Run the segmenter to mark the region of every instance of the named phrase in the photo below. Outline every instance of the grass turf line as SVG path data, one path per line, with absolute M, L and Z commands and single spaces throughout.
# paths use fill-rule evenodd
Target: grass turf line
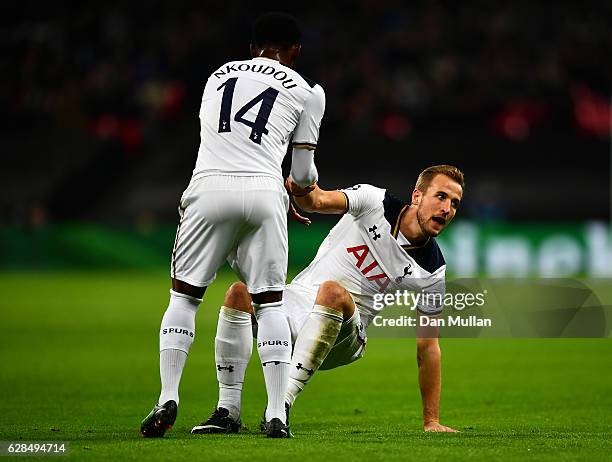
M 198 314 L 196 339 L 181 384 L 181 404 L 176 425 L 163 440 L 145 440 L 138 435 L 139 422 L 155 403 L 159 390 L 158 365 L 158 326 L 168 298 L 168 280 L 164 274 L 120 273 L 0 273 L 0 359 L 4 367 L 0 368 L 0 440 L 62 440 L 71 442 L 70 458 L 81 460 L 136 460 L 157 458 L 166 453 L 176 460 L 256 460 L 293 457 L 314 460 L 368 459 L 401 460 L 435 457 L 451 460 L 606 460 L 611 452 L 612 374 L 610 369 L 611 339 L 577 340 L 443 339 L 443 386 L 442 423 L 460 428 L 461 434 L 423 434 L 421 427 L 414 340 L 371 338 L 365 358 L 349 366 L 319 373 L 294 406 L 291 423 L 296 437 L 291 440 L 268 440 L 258 433 L 258 422 L 266 402 L 261 367 L 254 356 L 247 372 L 242 417 L 247 429 L 237 435 L 191 436 L 188 430 L 210 414 L 216 404 L 217 388 L 214 369 L 213 342 L 217 314 L 225 290 L 235 277 L 223 273 L 209 290 Z

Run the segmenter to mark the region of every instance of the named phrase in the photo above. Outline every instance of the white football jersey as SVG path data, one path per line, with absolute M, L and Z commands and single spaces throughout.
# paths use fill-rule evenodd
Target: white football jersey
M 289 142 L 296 146 L 315 148 L 318 140 L 320 125 L 325 106 L 325 94 L 320 86 L 303 77 L 299 73 L 275 60 L 260 57 L 249 60 L 229 62 L 212 73 L 205 86 L 200 111 L 201 139 L 194 177 L 210 174 L 226 174 L 240 176 L 269 176 L 283 180 L 281 168 L 282 161 L 288 149 Z
M 413 247 L 399 231 L 399 223 L 409 205 L 388 194 L 385 190 L 370 185 L 363 184 L 342 190 L 348 200 L 348 213 L 344 215 L 324 240 L 311 264 L 294 279 L 292 284 L 317 288 L 324 281 L 331 280 L 339 283 L 350 292 L 354 299 L 365 327 L 383 309 L 374 307 L 374 294 L 407 291 L 440 295 L 428 297 L 421 297 L 417 309 L 426 314 L 438 314 L 442 309 L 442 300 L 445 290 L 445 261 L 435 239 L 431 238 L 422 247 Z

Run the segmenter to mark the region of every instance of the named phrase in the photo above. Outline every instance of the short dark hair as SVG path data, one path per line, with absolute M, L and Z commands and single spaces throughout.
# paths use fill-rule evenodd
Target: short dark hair
M 297 20 L 292 16 L 288 14 L 280 12 L 269 12 L 259 17 L 254 23 L 252 32 L 253 44 L 260 48 L 267 46 L 274 46 L 286 49 L 292 46 L 300 43 L 301 33 Z

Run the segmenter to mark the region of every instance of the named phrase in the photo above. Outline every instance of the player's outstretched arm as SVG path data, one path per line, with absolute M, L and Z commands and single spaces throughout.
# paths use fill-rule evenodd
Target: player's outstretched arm
M 423 406 L 423 428 L 425 432 L 457 432 L 457 430 L 440 424 L 439 419 L 441 384 L 441 353 L 438 341 L 437 336 L 427 337 L 431 334 L 419 331 L 417 341 L 417 360 L 419 372 L 419 383 Z
M 322 189 L 315 184 L 303 188 L 294 183 L 290 177 L 286 184 L 288 190 L 292 194 L 297 205 L 303 210 L 307 212 L 312 212 L 326 214 L 342 214 L 347 212 L 347 202 L 346 195 L 340 191 L 327 191 Z

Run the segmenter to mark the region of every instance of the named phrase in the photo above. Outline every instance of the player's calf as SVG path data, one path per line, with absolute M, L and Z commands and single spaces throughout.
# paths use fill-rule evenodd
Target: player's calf
M 171 290 L 169 304 L 162 319 L 160 330 L 160 375 L 162 388 L 157 404 L 141 424 L 141 433 L 146 437 L 161 437 L 173 425 L 176 418 L 179 399 L 179 386 L 186 359 L 195 337 L 195 317 L 199 306 L 202 300 L 189 295 Z
M 291 361 L 291 335 L 287 318 L 283 309 L 282 292 L 266 292 L 257 294 L 252 294 L 253 306 L 258 325 L 257 348 L 262 365 L 268 398 L 268 402 L 266 410 L 266 420 L 271 421 L 276 418 L 285 423 L 285 403 L 284 399 L 288 384 L 288 380 Z
M 171 400 L 179 403 L 178 389 L 183 369 L 188 354 L 195 337 L 195 316 L 202 300 L 194 297 L 171 290 L 169 305 L 162 319 L 160 330 L 160 371 L 162 388 L 158 403 L 161 404 Z
M 247 366 L 252 354 L 253 335 L 251 318 L 252 314 L 251 299 L 245 284 L 238 282 L 233 284 L 227 291 L 224 300 L 224 304 L 220 309 L 215 340 L 215 363 L 217 378 L 219 385 L 219 398 L 216 412 L 222 410 L 227 410 L 226 422 L 239 422 L 240 416 L 242 387 Z
M 355 308 L 351 295 L 341 285 L 333 281 L 327 281 L 321 284 L 314 306 L 299 333 L 294 346 L 289 383 L 286 394 L 285 399 L 289 406 L 292 406 L 297 396 L 305 387 L 326 358 L 335 343 L 342 326 L 343 319 L 348 319 L 353 315 Z

